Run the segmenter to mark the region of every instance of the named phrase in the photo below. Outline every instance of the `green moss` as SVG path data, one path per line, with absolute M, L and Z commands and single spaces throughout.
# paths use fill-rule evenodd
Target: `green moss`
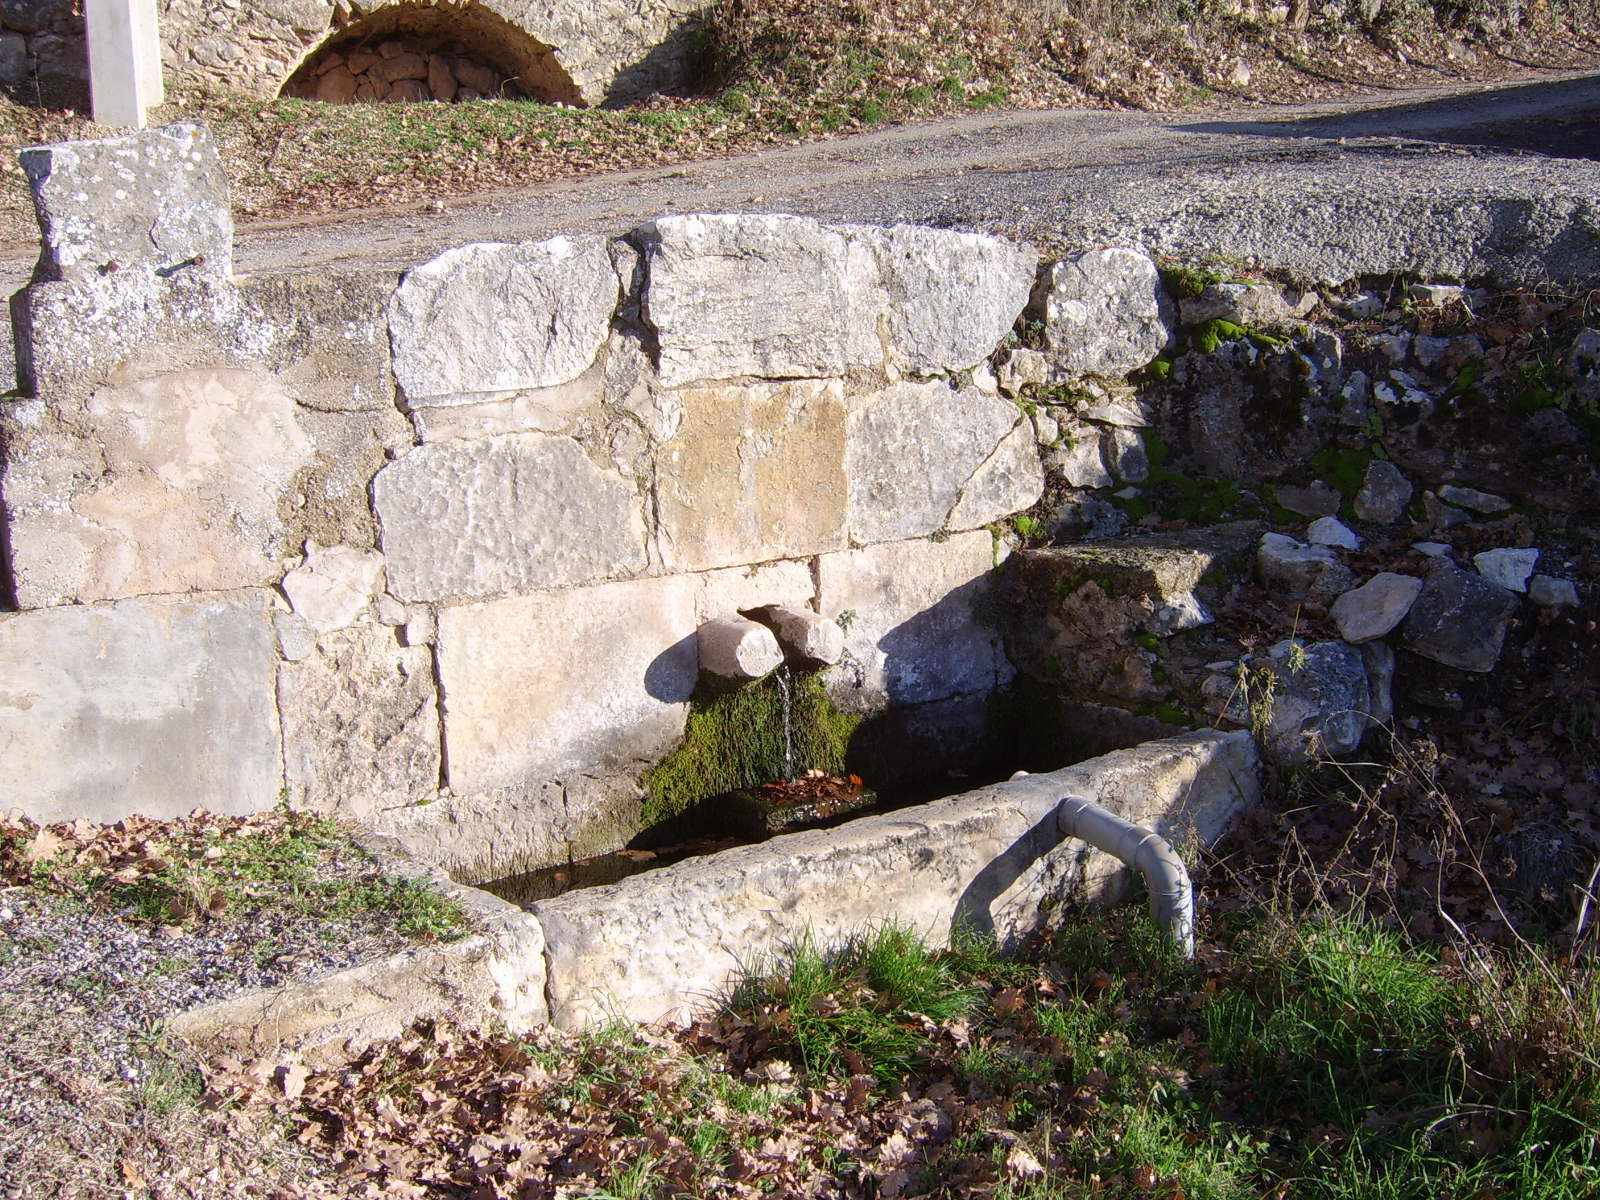
M 1170 447 L 1153 427 L 1145 427 L 1140 433 L 1146 452 L 1149 464 L 1153 468 L 1160 468 L 1167 462 L 1170 456 Z
M 1164 267 L 1160 273 L 1167 290 L 1181 299 L 1198 297 L 1211 285 L 1227 281 L 1229 275 L 1219 270 L 1183 265 Z
M 1369 450 L 1324 449 L 1313 454 L 1309 462 L 1316 476 L 1330 485 L 1347 500 L 1351 499 L 1361 490 L 1366 472 L 1375 455 Z
M 1170 703 L 1164 702 L 1154 706 L 1150 715 L 1167 724 L 1183 727 L 1195 724 L 1193 717 L 1182 708 Z
M 776 676 L 727 692 L 700 691 L 693 699 L 682 746 L 646 775 L 642 817 L 646 826 L 657 824 L 712 796 L 779 778 L 784 770 L 784 738 L 781 695 Z M 796 772 L 815 767 L 834 774 L 845 771 L 848 746 L 863 716 L 839 712 L 828 697 L 819 673 L 797 675 L 791 680 L 792 704 L 793 768 Z
M 1191 332 L 1191 344 L 1202 353 L 1210 354 L 1215 352 L 1222 342 L 1248 339 L 1261 349 L 1287 345 L 1287 340 L 1222 318 L 1215 318 L 1199 325 Z
M 1160 647 L 1161 641 L 1154 633 L 1144 632 L 1137 637 L 1137 643 L 1142 649 L 1153 652 L 1157 651 Z

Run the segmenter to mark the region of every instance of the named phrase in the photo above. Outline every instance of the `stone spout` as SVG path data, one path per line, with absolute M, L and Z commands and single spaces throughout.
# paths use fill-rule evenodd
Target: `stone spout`
M 784 662 L 784 655 L 772 631 L 764 625 L 740 616 L 729 616 L 706 621 L 697 629 L 696 637 L 698 646 L 700 670 L 728 680 L 754 680 L 765 676 Z
M 835 664 L 843 657 L 846 638 L 842 628 L 834 621 L 811 611 L 779 605 L 770 605 L 748 611 L 746 615 L 771 630 L 786 659 L 794 666 L 816 668 Z

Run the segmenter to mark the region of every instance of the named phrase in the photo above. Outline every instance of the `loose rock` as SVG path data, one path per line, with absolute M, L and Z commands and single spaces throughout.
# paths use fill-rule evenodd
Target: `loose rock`
M 1387 459 L 1374 459 L 1368 466 L 1362 485 L 1353 502 L 1354 512 L 1359 519 L 1387 524 L 1398 520 L 1413 495 L 1413 487 L 1396 465 Z
M 1501 548 L 1474 554 L 1474 564 L 1481 575 L 1493 582 L 1514 592 L 1526 592 L 1527 582 L 1534 570 L 1539 554 L 1537 549 Z
M 1290 598 L 1329 600 L 1353 586 L 1354 578 L 1349 569 L 1340 563 L 1334 551 L 1326 546 L 1306 546 L 1285 535 L 1270 532 L 1262 535 L 1256 558 L 1256 571 L 1263 585 L 1283 593 Z
M 1530 599 L 1536 604 L 1546 608 L 1575 607 L 1581 602 L 1575 585 L 1572 581 L 1541 574 L 1537 574 L 1529 581 L 1527 589 Z
M 1405 620 L 1403 635 L 1407 647 L 1426 658 L 1463 670 L 1481 673 L 1494 669 L 1518 601 L 1514 593 L 1482 577 L 1461 569 L 1441 557 L 1432 562 L 1422 590 Z
M 1339 511 L 1342 497 L 1334 488 L 1319 480 L 1307 486 L 1286 486 L 1276 489 L 1275 500 L 1282 507 L 1299 515 L 1312 517 L 1333 516 Z
M 1352 550 L 1359 549 L 1359 541 L 1354 533 L 1336 517 L 1328 516 L 1312 522 L 1308 529 L 1308 540 L 1314 544 Z
M 1438 496 L 1447 503 L 1479 513 L 1491 515 L 1508 511 L 1511 507 L 1511 502 L 1503 497 L 1469 488 L 1452 485 L 1444 485 L 1438 489 Z
M 1424 585 L 1421 579 L 1384 571 L 1366 583 L 1339 596 L 1331 606 L 1330 613 L 1345 641 L 1354 644 L 1372 641 L 1385 636 L 1399 625 L 1409 611 Z
M 1139 249 L 1113 248 L 1088 252 L 1052 265 L 1034 299 L 1043 311 L 1046 340 L 1056 367 L 1065 376 L 1121 377 L 1147 364 L 1171 341 L 1172 308 L 1153 261 Z

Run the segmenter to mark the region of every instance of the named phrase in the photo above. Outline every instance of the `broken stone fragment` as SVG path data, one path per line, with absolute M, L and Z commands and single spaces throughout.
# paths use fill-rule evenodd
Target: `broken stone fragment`
M 1438 496 L 1447 503 L 1482 514 L 1497 514 L 1511 509 L 1511 502 L 1503 497 L 1475 489 L 1446 484 L 1438 489 Z
M 770 605 L 749 611 L 745 615 L 770 629 L 775 636 L 786 659 L 797 666 L 817 667 L 835 664 L 842 658 L 845 646 L 845 633 L 836 622 L 812 611 L 780 605 Z
M 1368 466 L 1362 485 L 1353 502 L 1354 513 L 1359 519 L 1387 524 L 1398 520 L 1413 495 L 1413 486 L 1394 463 L 1385 459 L 1374 459 Z
M 1471 520 L 1470 514 L 1464 510 L 1445 503 L 1433 491 L 1423 491 L 1424 524 L 1434 531 L 1454 528 L 1467 523 Z
M 1384 571 L 1366 583 L 1339 596 L 1331 606 L 1330 613 L 1345 641 L 1354 644 L 1372 641 L 1385 636 L 1400 624 L 1423 588 L 1422 580 L 1412 577 Z
M 1480 673 L 1492 671 L 1503 645 L 1505 636 L 1518 602 L 1514 593 L 1474 573 L 1460 569 L 1445 558 L 1433 559 L 1423 587 L 1405 621 L 1403 635 L 1407 647 L 1419 655 L 1455 668 Z
M 1111 486 L 1113 479 L 1106 466 L 1102 453 L 1100 439 L 1094 430 L 1081 427 L 1066 430 L 1062 442 L 1046 454 L 1046 465 L 1059 474 L 1068 485 L 1075 488 L 1102 488 Z
M 1546 608 L 1575 607 L 1580 601 L 1575 584 L 1569 580 L 1539 574 L 1532 577 L 1527 588 L 1530 599 L 1536 604 Z
M 744 617 L 735 616 L 712 619 L 701 625 L 696 634 L 701 671 L 730 680 L 755 680 L 765 676 L 784 662 L 784 655 L 774 634 L 767 626 Z
M 422 605 L 411 605 L 406 608 L 407 618 L 401 629 L 401 640 L 406 647 L 413 647 L 430 643 L 436 638 L 436 620 L 432 609 Z
M 1270 532 L 1262 535 L 1256 557 L 1256 572 L 1263 585 L 1296 599 L 1303 598 L 1326 601 L 1349 589 L 1354 583 L 1353 574 L 1339 561 L 1335 551 L 1326 546 L 1307 546 L 1286 535 Z
M 1481 576 L 1513 592 L 1526 592 L 1528 579 L 1533 573 L 1540 553 L 1537 549 L 1499 548 L 1475 554 L 1473 562 Z
M 1461 300 L 1463 295 L 1463 289 L 1461 285 L 1434 283 L 1417 283 L 1412 285 L 1410 292 L 1412 298 L 1420 303 L 1442 306 L 1451 302 Z
M 1136 483 L 1145 481 L 1149 475 L 1149 458 L 1143 439 L 1137 430 L 1118 426 L 1113 426 L 1104 430 L 1101 439 L 1103 453 L 1107 464 L 1115 477 L 1123 482 Z
M 277 636 L 279 655 L 288 662 L 298 662 L 309 656 L 315 648 L 316 632 L 304 618 L 294 613 L 280 611 L 272 614 L 274 630 Z
M 1432 368 L 1441 362 L 1451 347 L 1451 339 L 1447 338 L 1418 335 L 1413 342 L 1413 351 L 1417 360 L 1423 367 Z
M 1013 348 L 999 360 L 995 368 L 999 389 L 1008 395 L 1016 396 L 1029 386 L 1044 386 L 1049 380 L 1049 362 L 1047 356 L 1040 351 L 1023 348 Z
M 1119 378 L 1147 364 L 1167 346 L 1172 337 L 1173 307 L 1163 287 L 1155 264 L 1143 251 L 1127 248 L 1093 250 L 1051 265 L 1035 292 L 1035 304 L 1042 310 L 1046 340 L 1056 372 L 1065 377 L 1092 376 Z
M 286 573 L 282 585 L 295 614 L 303 619 L 320 635 L 353 625 L 372 599 L 384 566 L 383 556 L 375 552 L 357 550 L 347 546 L 323 547 L 312 541 L 307 541 L 304 565 Z
M 1353 532 L 1334 516 L 1326 516 L 1312 522 L 1308 529 L 1308 541 L 1317 545 L 1323 545 L 1342 549 L 1355 550 L 1359 548 L 1359 541 Z
M 1183 300 L 1181 304 L 1182 324 L 1195 325 L 1214 319 L 1220 319 L 1247 326 L 1277 327 L 1305 318 L 1316 306 L 1319 297 L 1313 292 L 1286 291 L 1272 284 L 1224 282 L 1208 285 L 1199 296 Z

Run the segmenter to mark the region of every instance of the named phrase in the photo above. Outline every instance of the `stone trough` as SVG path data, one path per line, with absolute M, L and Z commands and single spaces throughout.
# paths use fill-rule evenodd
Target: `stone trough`
M 454 944 L 409 951 L 325 978 L 231 999 L 183 1014 L 172 1023 L 175 1032 L 202 1043 L 268 1055 L 293 1039 L 311 1060 L 337 1061 L 421 1018 L 447 1018 L 469 1026 L 497 1022 L 514 1031 L 545 1023 L 572 1030 L 615 1019 L 678 1024 L 714 1005 L 744 973 L 775 961 L 808 937 L 827 947 L 883 922 L 899 921 L 939 947 L 964 928 L 1010 949 L 1051 926 L 1070 898 L 1119 899 L 1129 875 L 1117 860 L 1057 833 L 1056 810 L 1064 796 L 1088 798 L 1184 847 L 1209 844 L 1260 794 L 1259 763 L 1250 734 L 1207 731 L 1142 744 L 1046 774 L 1028 776 L 830 829 L 792 833 L 518 908 L 481 891 L 448 882 L 383 839 L 372 843 L 392 870 L 429 874 L 464 901 L 481 930 Z

